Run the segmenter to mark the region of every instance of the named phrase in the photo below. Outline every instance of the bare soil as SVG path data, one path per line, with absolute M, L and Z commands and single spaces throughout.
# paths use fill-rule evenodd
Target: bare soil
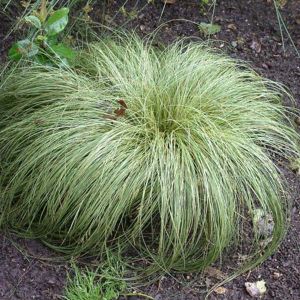
M 296 105 L 300 108 L 300 60 L 290 42 L 285 36 L 283 40 L 285 45 L 284 49 L 274 6 L 267 0 L 218 0 L 214 18 L 214 22 L 221 25 L 222 30 L 213 37 L 215 46 L 223 50 L 233 57 L 245 60 L 259 73 L 271 79 L 284 83 L 292 92 L 296 100 Z M 58 263 L 58 256 L 43 245 L 38 241 L 16 238 L 12 234 L 2 232 L 0 236 L 0 300 L 31 299 L 61 299 L 66 279 L 67 263 Z M 283 161 L 282 172 L 286 181 L 292 207 L 290 227 L 284 240 L 277 252 L 264 263 L 251 272 L 240 276 L 224 286 L 226 289 L 224 294 L 212 293 L 208 299 L 251 299 L 245 288 L 245 281 L 253 282 L 260 280 L 265 280 L 267 285 L 267 291 L 263 299 L 300 299 L 300 243 L 299 239 L 300 225 L 300 179 L 289 170 L 287 165 Z M 110 1 L 105 7 L 105 19 L 129 29 L 134 29 L 141 35 L 147 35 L 164 23 L 158 33 L 158 39 L 165 44 L 184 37 L 204 39 L 197 26 L 201 22 L 210 22 L 211 12 L 206 13 L 200 9 L 199 0 L 185 0 L 164 6 L 162 2 L 158 0 L 152 4 L 146 5 L 147 1 L 128 1 L 122 13 L 118 12 L 124 1 Z M 213 269 L 203 278 L 196 274 L 178 275 L 164 277 L 159 281 L 143 289 L 157 300 L 189 300 L 204 299 L 204 293 L 215 281 L 220 275 L 217 269 Z M 300 49 L 300 0 L 289 0 L 281 11 L 289 31 L 296 46 Z M 12 37 L 3 40 L 11 24 L 7 18 L 0 13 L 0 62 L 5 60 L 8 48 L 12 41 Z M 91 18 L 96 21 L 103 20 L 103 7 L 98 4 L 90 14 Z M 138 299 L 131 296 L 130 300 Z

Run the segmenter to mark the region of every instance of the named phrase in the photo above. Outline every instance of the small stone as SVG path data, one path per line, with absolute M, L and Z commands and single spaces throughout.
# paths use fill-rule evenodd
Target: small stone
M 261 280 L 254 283 L 250 282 L 246 282 L 245 285 L 247 291 L 250 296 L 253 297 L 258 298 L 256 297 L 261 297 L 266 291 L 265 281 L 263 280 Z
M 253 40 L 250 46 L 250 48 L 256 52 L 256 53 L 260 53 L 261 51 L 261 44 L 258 42 L 254 40 Z
M 237 41 L 232 41 L 231 44 L 235 49 L 238 45 Z
M 284 274 L 282 274 L 278 272 L 274 272 L 274 274 L 273 272 L 274 278 L 278 279 L 279 278 L 283 275 Z
M 56 284 L 55 283 L 55 280 L 53 278 L 49 278 L 51 279 L 48 279 L 48 283 L 52 285 Z

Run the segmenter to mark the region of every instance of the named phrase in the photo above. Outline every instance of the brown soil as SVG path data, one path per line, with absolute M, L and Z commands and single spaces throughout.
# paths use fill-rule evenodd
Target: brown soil
M 288 39 L 284 37 L 285 47 L 284 51 L 275 11 L 271 1 L 263 0 L 218 0 L 214 21 L 222 26 L 222 30 L 214 37 L 216 46 L 223 49 L 231 56 L 248 61 L 253 68 L 266 77 L 284 83 L 289 87 L 296 99 L 297 104 L 300 108 L 300 60 Z M 55 254 L 37 241 L 26 240 L 17 238 L 7 233 L 0 235 L 0 300 L 19 299 L 60 299 L 66 279 L 67 264 L 58 264 L 50 260 L 46 263 L 44 257 L 56 258 Z M 222 296 L 214 292 L 209 299 L 252 299 L 247 293 L 244 285 L 246 281 L 254 282 L 258 280 L 265 280 L 267 285 L 267 291 L 263 299 L 300 299 L 300 243 L 299 239 L 300 225 L 300 180 L 287 167 L 283 166 L 283 174 L 287 181 L 292 205 L 291 224 L 286 237 L 278 251 L 264 263 L 251 272 L 240 276 L 231 282 L 225 285 L 226 291 Z M 153 4 L 149 4 L 142 10 L 147 1 L 135 1 L 129 0 L 125 7 L 128 14 L 118 13 L 113 22 L 117 24 L 123 24 L 127 22 L 125 28 L 134 28 L 139 34 L 144 35 L 150 33 L 161 24 L 170 20 L 179 19 L 185 19 L 197 23 L 210 21 L 210 12 L 206 16 L 200 9 L 199 0 L 186 0 L 163 6 L 162 2 L 158 0 Z M 212 284 L 218 276 L 218 272 L 211 272 L 204 280 L 196 274 L 182 275 L 173 277 L 167 276 L 149 287 L 145 288 L 145 292 L 149 293 L 157 300 L 189 300 L 204 299 L 204 293 Z M 197 25 L 191 22 L 177 20 L 164 24 L 158 34 L 158 38 L 166 44 L 180 37 L 191 37 L 204 38 L 199 31 Z M 300 48 L 300 0 L 289 0 L 287 4 L 282 11 L 288 29 L 297 47 Z M 0 62 L 3 61 L 12 38 L 4 41 L 3 39 L 9 28 L 9 21 L 0 14 Z M 124 2 L 125 1 L 110 1 L 106 8 L 106 14 L 113 17 Z M 91 16 L 95 20 L 99 20 L 103 13 L 102 7 L 95 6 Z M 130 17 L 137 16 L 131 21 Z

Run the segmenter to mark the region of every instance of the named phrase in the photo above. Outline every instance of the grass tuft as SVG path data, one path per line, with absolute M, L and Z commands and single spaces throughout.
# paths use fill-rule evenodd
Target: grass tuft
M 225 250 L 234 245 L 246 244 L 251 260 L 247 268 L 261 262 L 276 249 L 286 230 L 286 204 L 279 172 L 274 162 L 274 157 L 288 158 L 298 156 L 298 137 L 288 116 L 297 112 L 282 106 L 282 98 L 290 96 L 281 85 L 262 78 L 242 63 L 217 53 L 198 43 L 187 44 L 180 42 L 159 50 L 131 35 L 116 38 L 104 39 L 82 51 L 75 70 L 65 70 L 44 66 L 19 66 L 5 76 L 0 87 L 0 136 L 1 180 L 0 222 L 22 235 L 39 238 L 55 249 L 70 254 L 103 254 L 109 249 L 120 249 L 125 253 L 133 246 L 144 261 L 144 271 L 153 272 L 158 269 L 184 271 L 200 270 L 217 260 Z M 258 208 L 272 216 L 274 226 L 271 238 L 261 254 L 259 236 L 251 222 Z
M 68 273 L 68 281 L 66 286 L 65 291 L 64 299 L 69 300 L 113 300 L 117 299 L 120 295 L 126 288 L 126 284 L 124 280 L 120 278 L 122 270 L 119 269 L 120 266 L 117 266 L 117 270 L 114 265 L 106 266 L 93 271 L 87 268 L 81 269 L 75 265 L 72 266 L 73 274 Z

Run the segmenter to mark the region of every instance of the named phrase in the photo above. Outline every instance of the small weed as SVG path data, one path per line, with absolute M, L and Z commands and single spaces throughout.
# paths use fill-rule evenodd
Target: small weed
M 294 159 L 290 161 L 290 169 L 298 175 L 300 175 L 300 158 L 296 159 Z
M 213 35 L 221 31 L 221 26 L 217 24 L 215 24 L 202 22 L 198 25 L 200 32 L 201 32 L 206 36 L 208 36 Z
M 68 276 L 68 285 L 67 285 L 64 299 L 71 300 L 93 300 L 100 299 L 101 291 L 101 286 L 98 284 L 96 284 L 96 280 L 97 274 L 89 270 L 81 271 L 78 267 L 74 266 L 74 270 L 75 274 L 73 278 L 69 273 Z
M 24 57 L 43 64 L 52 64 L 54 60 L 60 65 L 69 65 L 75 59 L 75 51 L 64 43 L 59 41 L 59 34 L 64 30 L 68 23 L 69 8 L 63 7 L 55 11 L 53 10 L 52 6 L 48 7 L 46 0 L 42 0 L 39 8 L 37 11 L 33 11 L 31 15 L 25 16 L 23 19 L 24 23 L 28 25 L 30 29 L 26 38 L 15 43 L 9 50 L 9 59 L 17 61 Z
M 110 259 L 110 264 L 105 266 L 100 267 L 96 270 L 92 271 L 86 268 L 82 270 L 75 265 L 73 265 L 74 276 L 68 274 L 68 283 L 66 288 L 65 293 L 64 299 L 69 300 L 112 300 L 117 299 L 120 295 L 126 288 L 126 283 L 122 278 L 123 270 L 122 266 L 118 263 L 116 263 L 116 259 L 112 264 Z
M 127 17 L 131 20 L 132 20 L 136 19 L 138 15 L 138 11 L 136 9 L 132 9 L 131 11 L 126 10 L 126 9 L 123 5 L 120 9 L 120 13 L 125 17 Z

